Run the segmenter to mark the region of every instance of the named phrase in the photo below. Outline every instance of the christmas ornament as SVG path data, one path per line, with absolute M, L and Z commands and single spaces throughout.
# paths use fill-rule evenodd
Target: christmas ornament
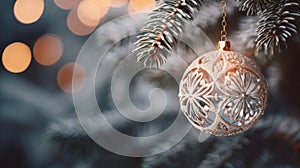
M 247 130 L 263 115 L 268 95 L 267 84 L 259 68 L 253 60 L 236 52 L 230 50 L 230 43 L 227 39 L 226 24 L 226 14 L 225 10 L 226 4 L 224 0 L 221 1 L 223 12 L 221 37 L 221 41 L 219 42 L 218 51 L 213 51 L 205 54 L 199 57 L 186 69 L 179 86 L 179 98 L 182 111 L 190 122 L 199 130 L 219 136 L 229 136 L 241 133 Z

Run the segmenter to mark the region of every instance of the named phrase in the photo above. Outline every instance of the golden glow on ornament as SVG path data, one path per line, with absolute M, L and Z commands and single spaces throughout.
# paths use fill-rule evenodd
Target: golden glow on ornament
M 59 7 L 62 9 L 67 10 L 69 10 L 74 8 L 79 4 L 80 0 L 54 0 L 54 3 Z
M 84 36 L 89 34 L 93 32 L 95 30 L 96 26 L 88 26 L 82 23 L 77 16 L 76 11 L 76 9 L 72 9 L 69 13 L 67 19 L 67 25 L 70 31 L 76 35 L 80 36 Z
M 35 43 L 33 51 L 35 60 L 39 63 L 43 65 L 50 65 L 54 64 L 61 58 L 63 51 L 63 45 L 60 38 L 58 36 L 51 34 L 47 34 L 42 36 L 35 42 Z
M 22 23 L 25 24 L 30 24 L 35 22 L 41 17 L 44 10 L 44 0 L 18 0 L 15 2 L 14 9 L 14 14 L 17 20 Z
M 60 88 L 64 91 L 68 93 L 72 93 L 80 91 L 84 86 L 86 78 L 86 72 L 84 68 L 80 65 L 75 63 L 69 63 L 60 68 L 60 69 L 57 76 L 57 81 Z
M 15 42 L 6 47 L 3 53 L 2 57 L 2 61 L 4 68 L 13 73 L 20 73 L 24 71 L 29 67 L 32 57 L 32 55 L 30 49 L 26 44 L 19 42 Z
M 202 131 L 219 136 L 229 136 L 241 133 L 247 130 L 263 115 L 268 95 L 267 86 L 266 82 L 257 65 L 252 60 L 233 51 L 214 51 L 205 54 L 196 59 L 186 70 L 180 83 L 179 94 L 181 109 L 193 126 Z

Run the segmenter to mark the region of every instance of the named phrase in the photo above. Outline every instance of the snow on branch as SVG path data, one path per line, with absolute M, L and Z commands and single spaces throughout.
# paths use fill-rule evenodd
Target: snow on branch
M 178 1 L 170 0 L 166 0 L 159 5 L 156 9 L 149 14 L 148 19 L 141 31 L 142 35 L 138 36 L 138 40 L 136 43 L 136 48 L 133 52 L 137 53 L 137 59 L 139 62 L 143 62 L 145 66 L 153 67 L 154 66 L 159 67 L 166 62 L 168 56 L 169 56 L 183 34 L 186 21 L 193 20 L 196 11 L 200 9 L 203 0 L 176 0 Z
M 256 40 L 256 44 L 257 48 L 263 51 L 268 54 L 272 55 L 276 52 L 280 53 L 282 49 L 287 47 L 287 40 L 294 35 L 298 33 L 299 29 L 300 9 L 300 2 L 297 0 L 281 0 L 275 2 L 269 6 L 260 14 L 258 24 L 257 30 L 258 36 Z

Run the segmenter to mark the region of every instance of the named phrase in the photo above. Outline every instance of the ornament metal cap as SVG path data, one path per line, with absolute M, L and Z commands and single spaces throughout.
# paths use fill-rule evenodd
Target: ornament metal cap
M 219 41 L 218 44 L 218 51 L 231 51 L 230 47 L 231 49 L 230 41 L 226 41 L 228 40 L 224 41 Z

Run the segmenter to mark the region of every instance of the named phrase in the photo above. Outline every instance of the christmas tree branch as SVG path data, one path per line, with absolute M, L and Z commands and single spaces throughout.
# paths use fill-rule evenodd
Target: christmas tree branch
M 136 43 L 137 48 L 133 51 L 137 54 L 137 60 L 144 63 L 145 66 L 153 67 L 154 66 L 158 67 L 165 63 L 168 56 L 169 56 L 183 34 L 186 21 L 192 20 L 196 10 L 199 10 L 203 0 L 179 0 L 175 1 L 171 0 L 166 0 L 160 4 L 157 8 L 149 14 L 149 19 L 144 27 L 141 29 L 142 35 L 138 36 L 138 40 Z
M 242 11 L 244 11 L 248 14 L 246 15 L 255 15 L 265 10 L 268 5 L 270 4 L 271 0 L 238 0 L 239 4 L 238 2 L 239 9 Z
M 99 152 L 99 148 L 98 144 L 93 141 L 82 127 L 78 119 L 67 119 L 50 125 L 46 134 L 47 139 L 52 142 L 56 144 L 60 145 L 63 150 L 73 155 L 78 155 L 82 156 L 88 153 Z M 114 111 L 105 111 L 105 117 L 108 121 L 113 123 L 114 127 L 118 128 L 127 129 L 133 125 L 128 123 L 128 120 L 124 119 L 125 118 Z M 94 132 L 98 129 L 110 131 L 110 129 L 106 129 L 106 125 L 99 121 L 98 117 L 91 118 L 86 118 L 81 121 L 86 124 L 84 125 L 89 125 L 90 127 L 95 129 Z
M 195 0 L 191 1 L 185 0 L 174 1 L 166 0 L 161 2 L 159 7 L 149 14 L 149 20 L 141 31 L 142 35 L 138 36 L 138 40 L 136 43 L 136 48 L 134 51 L 137 55 L 137 60 L 144 63 L 144 65 L 152 67 L 154 66 L 158 67 L 165 63 L 168 57 L 172 52 L 184 32 L 186 21 L 190 21 L 196 16 L 195 13 L 203 4 L 203 0 Z M 280 53 L 282 49 L 287 47 L 286 41 L 299 31 L 299 20 L 300 14 L 299 9 L 299 3 L 295 0 L 281 0 L 277 1 L 265 0 L 238 0 L 238 4 L 241 10 L 246 12 L 249 15 L 255 15 L 259 16 L 256 29 L 256 35 L 255 46 L 259 51 L 254 54 L 258 57 L 264 57 L 263 62 L 269 61 L 276 53 Z
M 202 162 L 199 168 L 206 167 L 204 168 L 227 167 L 274 167 L 278 166 L 276 163 L 277 158 L 281 157 L 281 164 L 283 165 L 278 167 L 284 167 L 291 164 L 291 159 L 298 159 L 291 157 L 284 157 L 280 151 L 284 151 L 291 155 L 296 156 L 299 152 L 300 128 L 299 121 L 288 116 L 279 115 L 275 115 L 266 119 L 261 120 L 249 131 L 243 134 L 236 136 L 228 138 L 219 138 L 215 144 L 212 152 L 207 155 L 207 159 Z M 246 159 L 254 155 L 256 155 L 255 160 Z M 275 144 L 279 144 L 282 146 L 274 148 Z M 294 164 L 300 164 L 295 162 Z
M 148 157 L 143 158 L 142 168 L 146 168 L 170 167 L 175 168 L 192 167 L 196 167 L 201 161 L 212 146 L 214 142 L 214 138 L 210 137 L 209 139 L 204 142 L 200 143 L 197 138 L 193 135 L 191 134 L 199 134 L 198 130 L 192 130 L 195 131 L 190 133 L 182 139 L 177 145 L 167 151 L 160 154 Z M 159 150 L 166 147 L 166 146 L 170 143 L 166 142 L 165 143 L 158 145 L 157 148 Z M 172 138 L 170 138 L 171 142 Z M 184 158 L 189 158 L 187 159 Z
M 79 156 L 81 157 L 87 154 L 87 151 L 91 157 L 91 153 L 95 152 L 95 149 L 99 149 L 96 143 L 89 137 L 80 124 L 80 122 L 76 119 L 67 119 L 69 120 L 64 120 L 60 122 L 51 124 L 47 131 L 46 136 L 49 141 L 54 144 L 59 145 L 61 150 L 73 156 Z
M 243 143 L 247 143 L 249 141 L 242 135 L 237 136 L 224 138 L 219 138 L 219 139 L 214 145 L 213 149 L 214 149 L 212 153 L 207 154 L 206 158 L 199 166 L 199 168 L 208 168 L 223 167 L 227 164 L 226 162 L 231 156 L 235 149 L 240 149 Z
M 274 55 L 275 52 L 281 52 L 282 48 L 286 48 L 287 46 L 286 42 L 290 38 L 297 33 L 299 29 L 300 9 L 300 2 L 296 0 L 278 0 L 280 1 L 275 1 L 270 5 L 260 14 L 260 18 L 258 22 L 258 26 L 257 30 L 258 36 L 256 40 L 257 45 L 256 45 L 258 49 L 263 50 L 266 54 Z
M 258 15 L 259 17 L 258 25 L 257 30 L 256 47 L 260 50 L 264 52 L 264 55 L 269 56 L 269 60 L 276 53 L 280 53 L 282 49 L 287 47 L 286 41 L 299 31 L 299 27 L 300 5 L 298 1 L 294 0 L 281 0 L 277 1 L 263 0 L 243 0 L 239 2 L 240 10 L 246 11 L 248 15 Z

